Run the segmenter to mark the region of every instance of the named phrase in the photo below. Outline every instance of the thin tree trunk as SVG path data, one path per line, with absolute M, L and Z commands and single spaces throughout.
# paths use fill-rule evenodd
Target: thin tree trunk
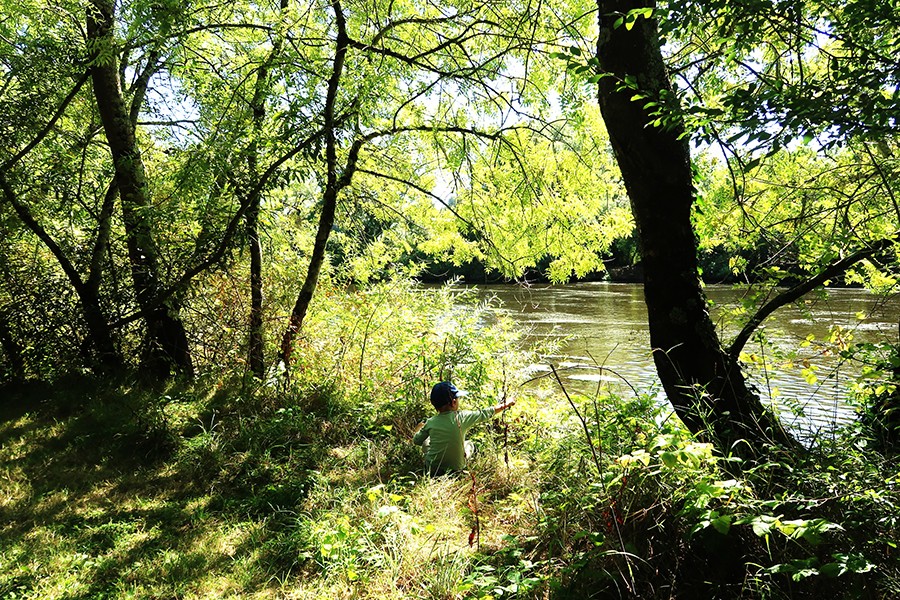
M 248 358 L 251 371 L 257 379 L 262 379 L 265 374 L 263 308 L 262 249 L 259 238 L 259 217 L 262 192 L 258 188 L 251 194 L 245 218 L 245 224 L 250 256 L 250 280 L 251 304 L 249 318 L 249 339 Z M 257 175 L 257 158 L 258 146 L 255 136 L 259 134 L 265 111 L 263 104 L 261 89 L 267 67 L 263 64 L 258 75 L 257 88 L 252 106 L 254 113 L 254 139 L 248 149 L 248 166 L 253 177 Z
M 105 373 L 120 369 L 125 364 L 114 343 L 112 331 L 99 299 L 99 287 L 102 270 L 100 258 L 108 240 L 112 201 L 115 197 L 114 187 L 107 193 L 99 219 L 97 237 L 88 280 L 84 282 L 72 263 L 55 241 L 33 215 L 28 207 L 19 201 L 5 174 L 10 170 L 46 137 L 90 76 L 86 71 L 84 76 L 77 82 L 45 126 L 28 144 L 0 167 L 0 187 L 4 197 L 19 217 L 23 224 L 41 240 L 56 258 L 79 297 L 87 327 L 88 341 L 95 354 L 91 367 Z M 7 341 L 13 342 L 10 336 Z
M 652 119 L 643 106 L 648 100 L 631 100 L 638 91 L 631 86 L 634 81 L 652 99 L 664 97 L 671 107 L 675 97 L 663 63 L 655 20 L 640 17 L 631 28 L 613 25 L 618 18 L 635 8 L 656 6 L 654 2 L 634 2 L 630 0 L 598 0 L 600 26 L 597 51 L 602 77 L 599 88 L 599 104 L 632 206 L 642 254 L 645 295 L 654 360 L 665 391 L 676 413 L 690 430 L 713 441 L 724 454 L 758 455 L 769 441 L 792 447 L 795 443 L 776 418 L 748 388 L 739 365 L 723 349 L 712 322 L 698 276 L 697 243 L 691 223 L 691 208 L 694 198 L 689 147 L 680 118 L 673 109 L 668 126 L 651 126 Z
M 91 68 L 94 92 L 105 134 L 111 150 L 120 197 L 126 234 L 129 259 L 137 301 L 147 326 L 148 352 L 146 359 L 148 370 L 156 377 L 167 378 L 175 371 L 188 376 L 193 375 L 193 366 L 186 334 L 176 301 L 156 302 L 161 286 L 158 253 L 146 215 L 150 203 L 143 162 L 136 142 L 134 127 L 120 86 L 113 44 L 114 4 L 111 0 L 93 0 L 87 14 L 87 30 L 89 40 L 97 50 Z
M 16 342 L 10 330 L 8 322 L 9 320 L 6 310 L 0 309 L 0 348 L 2 348 L 10 367 L 11 376 L 14 381 L 22 381 L 25 377 L 25 366 L 21 347 Z
M 307 270 L 307 274 L 292 311 L 288 327 L 282 339 L 282 361 L 287 369 L 290 365 L 294 336 L 301 329 L 315 290 L 325 257 L 325 250 L 331 229 L 334 223 L 337 199 L 337 190 L 329 187 L 324 194 L 322 210 L 320 214 L 317 233 L 313 250 Z
M 20 202 L 8 181 L 0 173 L 0 187 L 6 200 L 12 207 L 23 224 L 39 238 L 54 256 L 73 287 L 80 301 L 87 328 L 88 341 L 96 354 L 96 364 L 103 373 L 114 372 L 122 367 L 124 362 L 114 343 L 111 327 L 105 313 L 102 308 L 99 296 L 99 280 L 84 282 L 75 267 L 56 242 L 35 218 L 27 206 Z M 97 243 L 105 243 L 103 219 L 106 211 L 101 210 L 101 220 Z
M 245 218 L 250 257 L 250 276 L 251 304 L 249 320 L 249 339 L 248 358 L 251 372 L 260 380 L 265 374 L 263 307 L 262 249 L 259 237 L 259 219 L 262 190 L 257 187 L 251 195 Z M 272 49 L 268 57 L 259 67 L 251 107 L 253 114 L 253 131 L 252 140 L 247 152 L 248 167 L 254 180 L 258 180 L 258 138 L 262 133 L 266 111 L 266 99 L 270 91 L 269 75 L 272 64 L 281 52 L 283 40 L 279 34 L 273 42 Z M 280 16 L 283 16 L 288 7 L 288 0 L 280 0 Z
M 356 167 L 355 163 L 361 143 L 354 144 L 342 175 L 338 177 L 337 166 L 337 149 L 335 113 L 335 106 L 343 67 L 350 40 L 346 30 L 346 23 L 339 0 L 332 0 L 332 6 L 336 19 L 337 31 L 335 57 L 333 63 L 332 73 L 329 79 L 323 118 L 326 142 L 326 183 L 315 241 L 306 276 L 292 311 L 288 326 L 282 338 L 281 351 L 281 359 L 286 369 L 289 369 L 294 337 L 301 328 L 313 296 L 325 257 L 326 246 L 335 220 L 337 198 L 340 191 L 349 184 Z
M 258 223 L 259 213 L 259 201 L 257 198 L 248 208 L 246 219 L 246 229 L 248 240 L 250 256 L 250 280 L 251 302 L 249 321 L 249 339 L 248 358 L 251 371 L 256 378 L 263 379 L 265 372 L 263 305 L 262 248 L 259 239 Z

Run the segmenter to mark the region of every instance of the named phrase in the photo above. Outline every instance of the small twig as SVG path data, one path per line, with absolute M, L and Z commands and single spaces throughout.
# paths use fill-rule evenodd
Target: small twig
M 507 480 L 509 477 L 509 466 L 508 443 L 508 433 L 509 425 L 506 419 L 506 410 L 504 409 L 501 413 L 501 423 L 503 427 L 504 460 L 506 468 Z M 507 400 L 508 382 L 507 377 L 506 362 L 504 359 L 503 366 L 502 404 L 505 404 Z
M 596 449 L 593 442 L 592 438 L 585 420 L 568 393 L 554 365 L 551 363 L 549 366 L 563 393 L 582 425 L 589 445 L 598 474 L 602 479 L 603 472 Z

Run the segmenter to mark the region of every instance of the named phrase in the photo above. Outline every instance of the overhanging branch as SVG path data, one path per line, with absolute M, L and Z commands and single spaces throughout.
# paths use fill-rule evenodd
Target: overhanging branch
M 89 71 L 85 71 L 78 80 L 73 88 L 65 98 L 45 126 L 32 141 L 11 158 L 5 162 L 0 167 L 0 172 L 6 172 L 16 163 L 24 157 L 48 135 L 56 123 L 61 117 L 68 106 L 78 93 L 90 76 Z
M 780 294 L 762 306 L 745 325 L 731 345 L 728 352 L 732 359 L 736 360 L 749 338 L 764 320 L 777 309 L 788 304 L 792 303 L 822 284 L 826 281 L 844 273 L 852 266 L 890 247 L 900 240 L 900 231 L 893 235 L 873 242 L 866 248 L 862 249 L 847 257 L 831 264 L 816 275 L 799 283 Z

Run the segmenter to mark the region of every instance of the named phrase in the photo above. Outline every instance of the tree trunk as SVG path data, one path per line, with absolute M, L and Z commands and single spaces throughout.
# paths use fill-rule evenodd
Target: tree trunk
M 10 374 L 13 381 L 21 381 L 25 379 L 25 366 L 21 348 L 16 342 L 7 323 L 9 319 L 5 310 L 0 309 L 0 346 L 7 358 L 10 369 Z
M 263 305 L 262 250 L 259 238 L 259 218 L 262 190 L 256 187 L 250 197 L 245 219 L 245 223 L 250 255 L 250 276 L 251 304 L 249 320 L 249 341 L 248 358 L 251 372 L 260 380 L 265 374 Z M 254 93 L 251 103 L 253 130 L 252 139 L 247 151 L 248 168 L 253 179 L 258 180 L 258 158 L 259 146 L 257 141 L 262 134 L 266 110 L 266 99 L 270 91 L 269 73 L 272 63 L 276 60 L 282 49 L 283 39 L 279 34 L 273 42 L 273 46 L 268 58 L 259 66 Z M 288 0 L 280 0 L 280 15 L 283 16 L 288 7 Z
M 248 207 L 246 218 L 246 227 L 250 256 L 250 279 L 251 303 L 249 321 L 249 341 L 248 356 L 250 369 L 256 378 L 261 379 L 265 376 L 264 339 L 263 310 L 262 248 L 259 239 L 258 225 L 259 209 L 259 201 L 258 199 Z
M 739 365 L 723 349 L 711 319 L 698 275 L 697 244 L 691 222 L 691 207 L 694 200 L 689 145 L 676 109 L 669 113 L 669 123 L 657 127 L 643 105 L 650 100 L 631 100 L 639 91 L 656 101 L 662 97 L 671 108 L 675 97 L 663 63 L 655 20 L 639 17 L 630 29 L 613 23 L 631 9 L 655 6 L 655 2 L 634 2 L 630 0 L 598 0 L 600 25 L 597 52 L 601 73 L 599 104 L 630 200 L 642 253 L 644 287 L 654 359 L 662 384 L 677 415 L 691 431 L 714 442 L 724 454 L 758 455 L 769 441 L 792 447 L 796 442 L 783 430 L 777 418 L 763 406 L 758 397 L 749 390 Z
M 70 92 L 43 129 L 23 148 L 12 158 L 0 166 L 0 187 L 5 198 L 24 225 L 42 241 L 55 257 L 78 295 L 87 327 L 88 343 L 94 353 L 91 362 L 91 368 L 106 373 L 114 372 L 124 365 L 122 357 L 115 345 L 111 327 L 100 302 L 99 289 L 102 270 L 102 254 L 108 242 L 112 207 L 116 192 L 113 185 L 107 193 L 98 221 L 98 232 L 91 261 L 89 279 L 84 281 L 62 249 L 33 215 L 29 208 L 19 200 L 6 176 L 6 172 L 38 145 L 52 129 L 57 120 L 61 118 L 69 104 L 76 96 L 90 75 L 86 72 Z M 15 350 L 15 344 L 6 329 L 6 341 L 14 345 L 7 347 L 8 351 Z
M 194 372 L 185 329 L 179 315 L 179 307 L 174 301 L 158 302 L 158 295 L 161 288 L 158 253 L 146 215 L 151 206 L 142 159 L 136 142 L 134 127 L 121 90 L 113 44 L 114 5 L 112 0 L 92 0 L 87 16 L 87 29 L 89 41 L 95 49 L 95 56 L 91 69 L 94 92 L 104 131 L 111 150 L 121 202 L 126 234 L 129 259 L 137 301 L 147 326 L 148 353 L 145 359 L 149 372 L 158 378 L 168 378 L 174 371 L 190 376 Z
M 251 194 L 245 216 L 245 224 L 250 256 L 250 282 L 251 302 L 249 318 L 249 339 L 248 358 L 251 371 L 257 379 L 262 379 L 265 373 L 263 314 L 262 248 L 260 243 L 258 225 L 262 192 L 257 189 Z M 248 150 L 248 166 L 252 177 L 257 178 L 257 159 L 258 145 L 255 139 L 261 128 L 264 110 L 260 89 L 262 85 L 260 81 L 265 78 L 266 65 L 260 67 L 261 73 L 258 74 L 257 89 L 253 102 L 254 124 L 253 140 Z
M 83 281 L 75 267 L 60 247 L 41 224 L 36 220 L 29 208 L 18 199 L 9 182 L 0 173 L 0 187 L 5 198 L 25 226 L 41 240 L 54 256 L 73 287 L 79 299 L 87 327 L 88 343 L 95 353 L 92 368 L 103 373 L 111 373 L 120 369 L 125 363 L 115 345 L 111 327 L 101 304 L 99 293 L 99 278 L 100 268 L 98 260 L 93 261 L 91 275 L 87 282 Z M 108 234 L 108 213 L 105 209 L 101 211 L 97 242 L 98 246 L 105 245 Z M 110 200 L 108 193 L 104 205 Z M 95 248 L 96 254 L 103 248 Z
M 335 115 L 335 106 L 344 63 L 350 40 L 346 30 L 346 23 L 339 0 L 332 0 L 332 8 L 335 14 L 337 30 L 335 56 L 326 94 L 323 118 L 326 142 L 326 183 L 313 251 L 311 255 L 306 277 L 293 308 L 288 326 L 282 338 L 281 351 L 281 358 L 286 370 L 289 369 L 294 337 L 301 328 L 311 302 L 325 258 L 325 251 L 331 230 L 334 224 L 338 195 L 341 189 L 349 185 L 356 168 L 356 161 L 362 142 L 358 140 L 351 149 L 343 172 L 339 178 L 337 170 L 337 143 Z
M 99 297 L 96 293 L 92 293 L 86 286 L 77 286 L 77 290 L 82 306 L 83 314 L 87 324 L 87 328 L 90 344 L 96 353 L 95 364 L 98 371 L 104 374 L 111 374 L 123 369 L 124 361 L 114 343 L 108 319 L 101 307 Z
M 320 215 L 317 233 L 305 280 L 296 300 L 287 329 L 282 339 L 281 350 L 282 354 L 281 359 L 284 364 L 285 368 L 289 368 L 294 337 L 301 328 L 311 302 L 325 258 L 325 251 L 331 230 L 334 224 L 337 200 L 337 190 L 330 187 L 325 190 L 323 206 Z

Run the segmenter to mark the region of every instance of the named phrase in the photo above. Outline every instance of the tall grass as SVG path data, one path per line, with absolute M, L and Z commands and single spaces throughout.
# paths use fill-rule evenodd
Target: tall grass
M 326 297 L 311 316 L 288 387 L 280 374 L 259 385 L 236 376 L 152 391 L 127 381 L 70 380 L 51 387 L 5 390 L 0 434 L 0 597 L 6 598 L 800 598 L 888 598 L 899 592 L 897 464 L 854 448 L 851 437 L 803 456 L 779 457 L 734 480 L 710 446 L 696 442 L 648 395 L 617 396 L 612 388 L 571 397 L 572 406 L 553 387 L 518 386 L 531 377 L 521 369 L 535 361 L 501 313 L 449 289 L 429 291 L 394 283 Z M 414 424 L 432 412 L 425 396 L 431 383 L 448 377 L 474 392 L 469 405 L 490 405 L 506 392 L 519 400 L 509 415 L 471 431 L 478 450 L 466 476 L 433 478 L 423 474 L 420 450 L 408 442 Z

